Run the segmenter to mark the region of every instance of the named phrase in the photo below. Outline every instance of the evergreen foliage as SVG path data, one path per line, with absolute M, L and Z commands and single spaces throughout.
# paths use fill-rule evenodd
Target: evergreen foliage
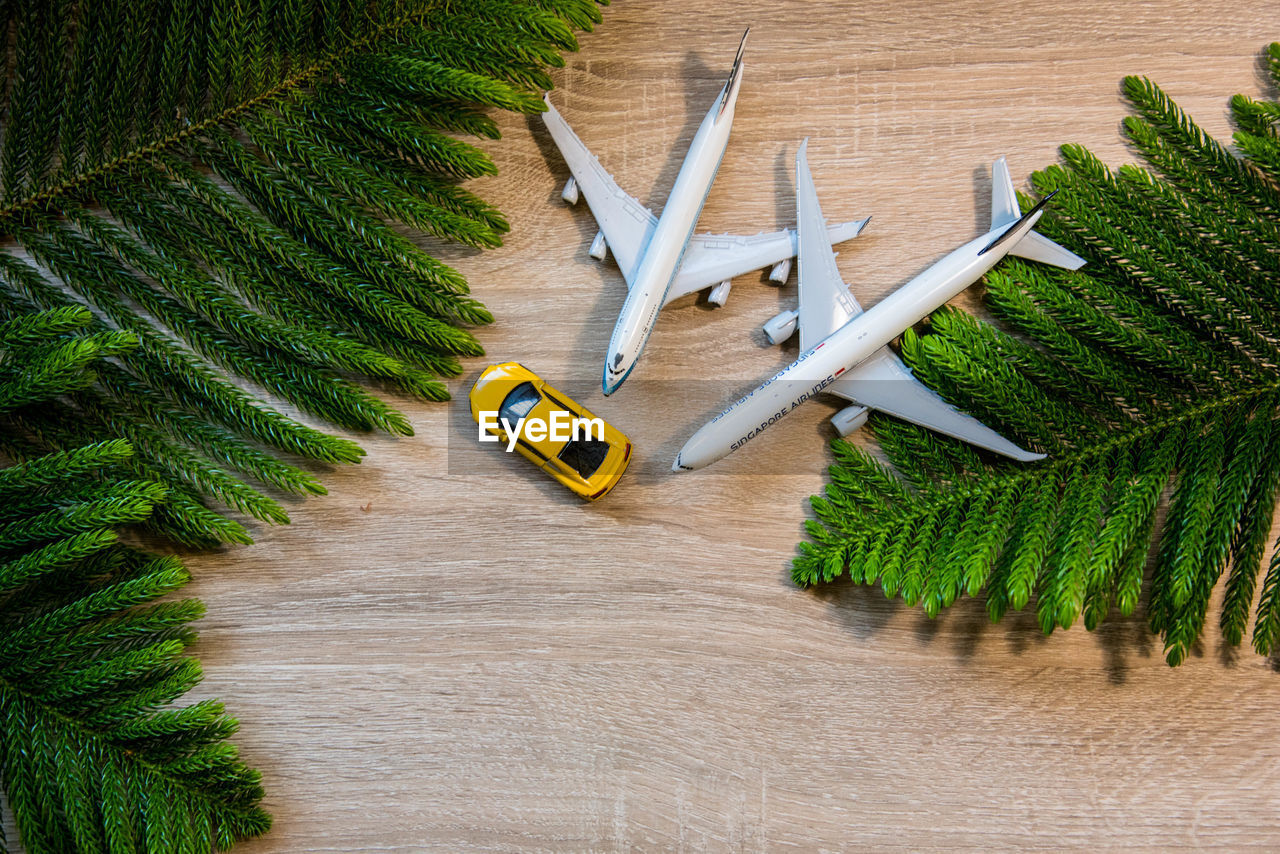
M 870 422 L 881 449 L 906 483 L 864 450 L 837 440 L 830 485 L 811 501 L 816 514 L 793 566 L 794 581 L 806 586 L 846 575 L 936 615 L 960 596 L 984 593 L 990 618 L 1032 605 L 1045 634 L 1082 620 L 1091 631 L 1114 609 L 1127 616 L 1142 607 L 1172 666 L 1183 661 L 1200 639 L 1212 595 L 1225 575 L 1220 627 L 1227 643 L 1240 644 L 1252 619 L 1252 645 L 1262 655 L 1280 654 L 1280 549 L 1263 565 L 1280 479 L 1280 106 L 1238 95 L 1231 100 L 1239 157 L 1205 133 L 1152 81 L 1128 77 L 1124 89 L 1137 114 L 1124 121 L 1129 140 L 1149 165 L 1110 169 L 1080 145 L 1063 146 L 1063 161 L 1032 176 L 1039 191 L 1061 190 L 1038 229 L 1089 260 L 1074 273 L 1008 258 L 985 277 L 987 303 L 1011 333 L 945 306 L 932 316 L 926 334 L 906 333 L 901 351 L 920 379 L 976 416 L 1050 457 L 1027 466 L 991 458 L 955 441 L 878 414 Z M 1265 53 L 1274 83 L 1280 86 L 1280 44 Z
M 0 3 L 5 73 L 0 149 L 0 453 L 14 464 L 0 470 L 0 783 L 24 850 L 31 852 L 209 852 L 267 830 L 258 779 L 226 741 L 237 725 L 214 700 L 171 708 L 201 677 L 198 664 L 184 653 L 202 606 L 169 597 L 188 580 L 181 563 L 121 544 L 119 526 L 139 526 L 188 546 L 250 541 L 246 528 L 205 501 L 275 524 L 288 519 L 275 495 L 323 493 L 306 463 L 357 463 L 363 452 L 356 442 L 309 427 L 263 399 L 263 391 L 337 427 L 408 435 L 413 430 L 403 415 L 364 387 L 372 382 L 427 401 L 448 397 L 442 379 L 460 373 L 459 357 L 483 352 L 469 329 L 492 320 L 459 273 L 406 238 L 395 222 L 468 247 L 496 247 L 509 227 L 501 214 L 458 182 L 497 171 L 487 154 L 458 136 L 497 137 L 486 107 L 538 112 L 547 72 L 601 16 L 594 0 L 478 0 L 466 3 L 399 0 L 11 0 Z
M 601 20 L 595 0 L 480 0 L 464 3 L 393 0 L 96 0 L 21 0 L 0 4 L 0 16 L 14 31 L 0 159 L 0 295 L 0 323 L 33 311 L 88 306 L 94 317 L 81 333 L 90 342 L 122 330 L 137 338 L 137 348 L 101 368 L 92 384 L 34 407 L 18 407 L 0 418 L 0 430 L 23 438 L 22 455 L 71 448 L 114 435 L 131 441 L 133 475 L 165 485 L 169 499 L 145 522 L 152 530 L 191 547 L 250 540 L 247 528 L 206 501 L 272 524 L 289 520 L 278 494 L 324 492 L 305 464 L 358 462 L 364 452 L 356 443 L 305 425 L 264 399 L 263 392 L 329 424 L 350 430 L 412 434 L 407 418 L 366 387 L 372 383 L 425 401 L 448 398 L 443 380 L 460 372 L 459 358 L 483 353 L 470 329 L 493 320 L 458 272 L 417 245 L 395 222 L 468 247 L 497 247 L 509 226 L 500 213 L 457 182 L 497 172 L 490 157 L 460 136 L 496 137 L 488 106 L 529 113 L 545 109 L 538 92 L 552 84 L 544 69 L 578 46 L 573 31 Z
M 183 652 L 196 636 L 188 624 L 203 613 L 199 601 L 164 599 L 187 583 L 187 572 L 176 559 L 148 554 L 121 544 L 118 527 L 145 521 L 167 498 L 164 484 L 135 478 L 133 446 L 116 438 L 31 458 L 0 470 L 0 782 L 27 852 L 207 852 L 266 831 L 271 819 L 257 806 L 262 794 L 258 774 L 244 765 L 226 739 L 238 726 L 217 701 L 205 700 L 179 709 L 170 706 L 200 680 L 199 664 Z M 109 358 L 126 357 L 140 342 L 129 332 L 85 333 L 94 320 L 88 308 L 72 306 L 11 317 L 0 326 L 0 412 L 10 413 L 92 385 Z

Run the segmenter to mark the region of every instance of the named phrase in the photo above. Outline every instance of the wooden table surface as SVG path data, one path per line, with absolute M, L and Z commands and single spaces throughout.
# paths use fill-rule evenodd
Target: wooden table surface
M 499 319 L 481 334 L 490 356 L 470 361 L 449 405 L 402 403 L 419 432 L 407 440 L 368 438 L 365 463 L 327 474 L 330 495 L 292 505 L 292 526 L 256 529 L 257 545 L 188 559 L 209 610 L 197 649 L 208 671 L 198 696 L 221 696 L 244 723 L 238 741 L 247 760 L 263 770 L 275 829 L 238 850 L 255 853 L 317 851 L 795 851 L 1035 848 L 1280 848 L 1280 673 L 1250 651 L 1225 651 L 1214 631 L 1185 666 L 1170 670 L 1138 618 L 1041 637 L 1029 613 L 989 625 L 980 601 L 966 600 L 934 622 L 873 590 L 843 584 L 802 592 L 787 577 L 811 494 L 823 486 L 834 403 L 815 403 L 712 470 L 673 476 L 667 468 L 683 440 L 722 405 L 794 357 L 765 343 L 758 324 L 795 301 L 795 279 L 779 290 L 755 274 L 738 279 L 724 309 L 687 299 L 663 314 L 633 379 L 607 401 L 598 391 L 603 354 L 625 290 L 617 268 L 586 257 L 595 226 L 586 209 L 558 201 L 567 170 L 538 121 L 507 115 L 492 153 L 502 174 L 475 187 L 509 215 L 514 228 L 504 248 L 483 254 L 444 250 Z M 841 248 L 839 266 L 861 300 L 869 304 L 987 225 L 990 161 L 1007 154 L 1016 182 L 1055 159 L 1058 143 L 1082 142 L 1114 166 L 1134 158 L 1121 139 L 1123 74 L 1155 78 L 1212 133 L 1229 137 L 1228 96 L 1275 97 L 1258 65 L 1259 50 L 1280 34 L 1274 3 L 795 2 L 619 2 L 556 77 L 555 104 L 621 184 L 659 209 L 698 121 L 721 84 L 744 26 L 752 26 L 733 137 L 699 227 L 750 232 L 793 224 L 793 153 L 804 135 L 825 212 L 833 218 L 875 217 L 862 238 Z M 484 364 L 518 358 L 630 433 L 639 448 L 634 472 L 605 502 L 584 506 L 522 461 L 475 443 L 465 393 Z

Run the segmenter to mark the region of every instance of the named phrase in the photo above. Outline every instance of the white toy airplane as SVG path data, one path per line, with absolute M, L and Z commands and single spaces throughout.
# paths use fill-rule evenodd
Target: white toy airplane
M 804 401 L 824 391 L 854 403 L 831 418 L 838 433 L 845 436 L 862 425 L 873 408 L 974 445 L 1025 462 L 1044 456 L 1024 450 L 955 408 L 914 378 L 911 372 L 887 346 L 898 335 L 972 284 L 1008 253 L 1070 269 L 1080 268 L 1084 260 L 1032 230 L 1050 195 L 1022 216 L 1004 157 L 994 162 L 991 230 L 954 251 L 864 312 L 839 276 L 806 160 L 807 139 L 797 154 L 797 194 L 799 245 L 799 309 L 774 316 L 764 327 L 771 342 L 780 344 L 799 326 L 802 354 L 790 365 L 698 430 L 678 452 L 672 471 L 699 469 L 720 459 L 758 435 Z
M 621 189 L 548 101 L 543 120 L 572 174 L 561 195 L 571 205 L 584 195 L 600 229 L 590 248 L 590 256 L 602 261 L 610 248 L 630 289 L 610 340 L 602 381 L 603 393 L 609 395 L 625 381 L 641 355 L 660 309 L 676 299 L 710 287 L 709 301 L 722 307 L 728 296 L 731 278 L 758 269 L 771 268 L 770 278 L 779 284 L 786 281 L 797 247 L 796 232 L 788 230 L 751 236 L 692 234 L 726 148 L 743 70 L 742 57 L 747 34 L 743 35 L 729 78 L 695 134 L 660 218 Z M 829 229 L 830 241 L 838 243 L 858 235 L 866 220 L 835 225 Z

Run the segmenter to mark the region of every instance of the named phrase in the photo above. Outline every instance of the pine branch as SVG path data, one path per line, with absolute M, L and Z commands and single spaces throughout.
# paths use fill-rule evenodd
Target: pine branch
M 1077 273 L 1007 259 L 985 277 L 987 302 L 1014 335 L 947 307 L 933 314 L 927 335 L 905 334 L 901 353 L 917 375 L 957 405 L 1022 443 L 1049 451 L 1049 459 L 1029 466 L 983 458 L 960 443 L 878 415 L 870 424 L 902 484 L 865 452 L 837 441 L 829 487 L 812 501 L 815 515 L 792 571 L 797 584 L 815 584 L 848 574 L 935 615 L 961 595 L 984 594 L 991 619 L 1033 604 L 1044 633 L 1082 621 L 1092 631 L 1113 609 L 1133 615 L 1146 589 L 1146 620 L 1163 637 L 1168 663 L 1182 663 L 1200 641 L 1213 591 L 1226 574 L 1221 627 L 1226 642 L 1240 644 L 1257 594 L 1253 646 L 1264 655 L 1280 646 L 1280 558 L 1261 566 L 1280 485 L 1280 380 L 1280 290 L 1278 286 L 1280 171 L 1279 105 L 1238 97 L 1231 101 L 1241 158 L 1207 135 L 1152 82 L 1129 77 L 1125 90 L 1138 113 L 1125 128 L 1152 171 L 1131 164 L 1113 172 L 1081 146 L 1063 146 L 1063 161 L 1032 176 L 1037 189 L 1061 191 L 1037 228 L 1090 261 Z M 1157 514 L 1161 495 L 1173 487 L 1166 514 Z M 1273 68 L 1280 67 L 1279 45 L 1268 49 Z
M 0 762 L 6 800 L 18 824 L 25 851 L 133 850 L 136 840 L 151 839 L 171 850 L 207 851 L 265 831 L 271 819 L 256 805 L 262 795 L 257 773 L 243 765 L 227 741 L 237 724 L 210 700 L 182 709 L 164 709 L 199 680 L 199 666 L 183 652 L 195 636 L 186 625 L 203 611 L 192 601 L 146 605 L 186 584 L 188 574 L 174 558 L 156 558 L 119 546 L 118 526 L 145 522 L 170 493 L 162 483 L 122 478 L 120 469 L 136 461 L 131 444 L 113 440 L 33 458 L 0 470 Z M 116 352 L 109 340 L 131 338 L 120 333 L 78 334 L 94 320 L 85 309 L 71 307 L 7 318 L 0 329 L 0 408 L 11 412 L 82 384 L 98 362 Z M 14 379 L 35 374 L 57 378 L 57 383 L 23 384 Z
M 276 524 L 289 521 L 283 504 L 248 481 L 301 495 L 324 492 L 317 478 L 284 455 L 332 463 L 358 461 L 364 452 L 352 441 L 305 425 L 257 399 L 264 390 L 343 428 L 409 435 L 409 420 L 359 383 L 378 378 L 422 399 L 447 399 L 442 377 L 460 373 L 459 357 L 483 352 L 470 328 L 493 320 L 457 271 L 419 247 L 387 219 L 469 247 L 497 246 L 509 226 L 500 213 L 456 182 L 497 171 L 484 151 L 444 131 L 497 137 L 487 108 L 541 111 L 547 65 L 562 65 L 561 50 L 577 49 L 572 27 L 591 28 L 600 18 L 593 2 L 490 0 L 465 4 L 392 0 L 140 0 L 104 0 L 92 8 L 78 0 L 0 2 L 0 22 L 14 26 L 16 54 L 0 91 L 6 120 L 0 146 L 0 230 L 11 242 L 0 250 L 0 450 L 17 463 L 0 471 L 0 782 L 27 851 L 214 851 L 268 829 L 258 777 L 226 741 L 237 726 L 215 701 L 172 707 L 201 678 L 198 664 L 186 655 L 199 603 L 166 599 L 188 580 L 181 564 L 121 546 L 121 527 L 139 527 L 192 548 L 250 541 L 246 526 L 213 506 Z
M 140 343 L 107 389 L 93 376 L 71 410 L 23 411 L 21 429 L 66 448 L 92 441 L 104 430 L 128 435 L 142 455 L 131 465 L 166 482 L 266 519 L 284 520 L 279 505 L 218 472 L 217 464 L 235 459 L 240 472 L 306 493 L 318 490 L 293 467 L 246 450 L 246 439 L 325 461 L 352 461 L 362 452 L 350 442 L 303 426 L 261 405 L 219 375 L 233 373 L 333 424 L 407 435 L 413 430 L 401 414 L 345 377 L 381 378 L 420 398 L 444 399 L 448 390 L 433 374 L 453 376 L 461 369 L 456 356 L 483 352 L 466 325 L 488 323 L 492 316 L 467 294 L 466 280 L 383 221 L 394 218 L 444 238 L 476 246 L 496 246 L 509 225 L 496 211 L 452 182 L 456 177 L 492 173 L 494 164 L 478 149 L 427 128 L 468 127 L 490 136 L 493 125 L 476 107 L 542 110 L 538 94 L 521 88 L 546 82 L 534 70 L 577 44 L 557 12 L 507 0 L 458 9 L 423 8 L 375 14 L 354 43 L 310 31 L 317 21 L 298 7 L 279 10 L 290 27 L 277 36 L 324 46 L 319 61 L 272 85 L 270 73 L 286 73 L 250 48 L 262 22 L 240 4 L 217 10 L 208 31 L 189 40 L 205 52 L 183 65 L 171 51 L 123 72 L 106 60 L 106 45 L 135 30 L 137 7 L 113 1 L 100 20 L 78 32 L 62 94 L 75 109 L 61 141 L 60 183 L 13 202 L 0 217 L 38 267 L 0 256 L 0 272 L 15 297 L 44 308 L 72 307 L 54 278 L 95 311 L 94 334 L 126 329 Z M 171 105 L 194 120 L 158 139 L 145 129 L 146 112 L 121 100 L 123 84 L 157 91 L 164 125 Z M 246 532 L 176 498 L 155 516 L 176 531 L 183 520 L 166 518 L 180 506 L 193 517 L 184 538 L 219 530 L 239 541 Z M 188 4 L 176 3 L 164 14 L 168 29 L 199 19 Z M 202 174 L 203 157 L 249 201 L 248 205 Z M 224 123 L 233 115 L 242 121 L 255 145 L 247 146 Z M 143 34 L 124 47 L 142 57 L 155 35 Z M 174 419 L 161 419 L 162 400 L 177 408 Z M 579 4 L 567 4 L 565 13 L 585 21 Z M 165 68 L 182 82 L 150 78 Z M 484 34 L 488 41 L 466 42 L 466 32 Z

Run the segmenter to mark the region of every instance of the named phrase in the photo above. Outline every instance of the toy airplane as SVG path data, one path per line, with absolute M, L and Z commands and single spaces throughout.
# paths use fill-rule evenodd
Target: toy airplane
M 807 139 L 797 154 L 797 196 L 799 244 L 799 311 L 781 313 L 764 325 L 771 342 L 781 343 L 799 326 L 802 354 L 790 365 L 698 430 L 677 454 L 672 471 L 700 469 L 742 446 L 803 402 L 823 391 L 853 402 L 831 419 L 839 434 L 846 435 L 864 424 L 870 409 L 879 410 L 927 428 L 1020 461 L 1040 459 L 1043 455 L 1026 451 L 955 408 L 918 381 L 887 345 L 898 335 L 972 284 L 1008 253 L 1070 269 L 1079 269 L 1084 260 L 1032 230 L 1052 193 L 1022 215 L 1004 157 L 993 164 L 992 229 L 949 254 L 871 308 L 863 312 L 838 274 L 806 158 Z
M 548 101 L 543 120 L 572 174 L 561 195 L 571 205 L 584 195 L 600 230 L 590 247 L 590 256 L 602 261 L 610 248 L 630 288 L 609 343 L 602 381 L 603 393 L 609 395 L 625 381 L 640 357 L 661 308 L 680 297 L 711 287 L 710 302 L 723 306 L 728 296 L 731 279 L 756 269 L 771 268 L 770 278 L 779 283 L 785 282 L 796 250 L 796 234 L 792 229 L 752 236 L 692 234 L 726 148 L 743 71 L 742 58 L 746 38 L 744 34 L 728 79 L 696 133 L 659 218 L 618 186 Z M 829 229 L 829 240 L 838 243 L 856 236 L 866 221 L 839 224 Z

